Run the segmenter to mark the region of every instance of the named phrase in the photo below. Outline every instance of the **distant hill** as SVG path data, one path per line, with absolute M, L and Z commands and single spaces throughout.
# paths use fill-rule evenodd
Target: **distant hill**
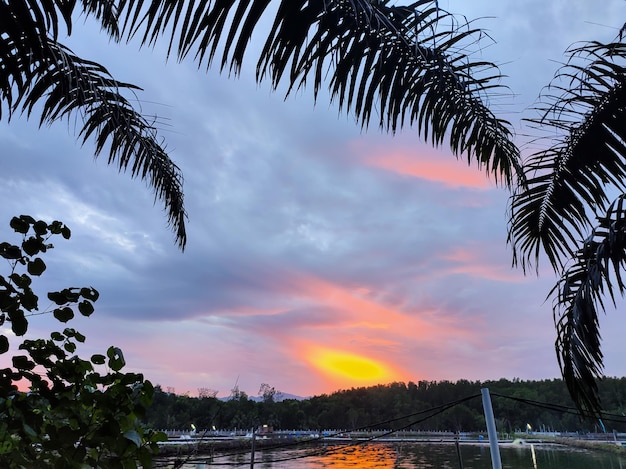
M 280 396 L 277 396 L 276 401 L 280 402 L 284 400 L 293 399 L 300 401 L 310 399 L 310 396 L 306 397 L 295 395 L 288 393 L 280 393 Z

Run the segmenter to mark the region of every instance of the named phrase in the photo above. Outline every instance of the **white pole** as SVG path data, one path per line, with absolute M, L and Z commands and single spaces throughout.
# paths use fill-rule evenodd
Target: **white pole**
M 494 416 L 489 392 L 488 388 L 481 388 L 482 400 L 490 445 L 490 448 L 492 464 L 492 469 L 502 469 L 502 465 L 500 455 Z

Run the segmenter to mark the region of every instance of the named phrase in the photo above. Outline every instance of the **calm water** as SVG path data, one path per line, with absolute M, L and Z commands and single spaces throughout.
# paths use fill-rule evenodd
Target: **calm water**
M 346 447 L 334 446 L 287 450 L 257 451 L 255 459 L 254 469 L 319 469 L 323 468 L 342 469 L 360 468 L 365 469 L 460 469 L 460 465 L 455 444 L 427 444 L 405 443 L 400 445 L 377 443 L 364 446 L 354 446 Z M 626 469 L 626 459 L 611 454 L 575 450 L 549 446 L 526 445 L 522 447 L 501 447 L 501 457 L 503 469 Z M 463 469 L 492 469 L 489 445 L 461 445 L 460 450 Z M 186 469 L 208 469 L 213 467 L 250 468 L 250 453 L 214 458 L 212 463 L 204 463 L 200 458 L 182 467 Z

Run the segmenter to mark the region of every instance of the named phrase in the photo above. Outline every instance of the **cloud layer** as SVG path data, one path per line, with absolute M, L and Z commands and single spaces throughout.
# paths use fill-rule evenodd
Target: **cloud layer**
M 73 228 L 70 242 L 59 240 L 47 259 L 51 270 L 38 284 L 42 290 L 91 284 L 102 293 L 93 318 L 78 320 L 75 327 L 87 335 L 86 351 L 101 350 L 114 343 L 125 351 L 130 368 L 142 371 L 154 382 L 194 394 L 198 387 L 210 387 L 226 396 L 234 384 L 254 395 L 262 382 L 289 393 L 309 395 L 384 381 L 521 378 L 536 379 L 558 377 L 550 305 L 543 302 L 554 278 L 548 273 L 538 278 L 511 268 L 511 255 L 506 244 L 506 193 L 464 160 L 457 161 L 446 148 L 434 149 L 420 142 L 413 128 L 391 137 L 373 129 L 365 131 L 321 97 L 315 107 L 308 91 L 283 102 L 282 96 L 254 83 L 251 65 L 238 80 L 197 70 L 193 64 L 165 63 L 163 51 L 108 44 L 93 27 L 79 31 L 69 44 L 78 53 L 103 62 L 119 80 L 137 83 L 145 89 L 136 95 L 144 111 L 159 114 L 158 126 L 185 178 L 189 244 L 184 254 L 177 250 L 162 210 L 145 185 L 90 157 L 94 148 L 75 144 L 72 122 L 42 129 L 20 117 L 0 123 L 0 146 L 3 155 L 0 218 L 6 238 L 10 237 L 8 222 L 12 215 L 26 213 L 49 220 L 60 219 Z M 610 2 L 591 9 L 585 1 L 565 2 L 507 7 L 482 0 L 471 5 L 451 0 L 441 7 L 475 17 L 490 11 L 499 19 L 481 21 L 498 43 L 482 52 L 485 58 L 500 62 L 515 95 L 509 105 L 494 103 L 518 127 L 522 111 L 549 81 L 564 48 L 575 39 L 611 38 L 613 31 L 594 24 L 626 17 L 623 2 Z M 611 340 L 612 331 L 624 324 L 612 316 L 605 345 L 608 375 L 625 375 L 624 364 L 612 358 L 624 351 L 619 340 Z M 61 327 L 45 316 L 32 321 L 33 335 Z

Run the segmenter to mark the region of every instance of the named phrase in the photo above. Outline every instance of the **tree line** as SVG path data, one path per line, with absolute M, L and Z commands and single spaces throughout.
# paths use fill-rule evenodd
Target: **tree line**
M 234 393 L 229 399 L 219 399 L 212 393 L 203 393 L 203 397 L 193 397 L 167 392 L 157 385 L 152 405 L 147 410 L 143 422 L 150 428 L 162 430 L 188 430 L 193 422 L 196 428 L 205 430 L 218 429 L 224 430 L 249 429 L 266 424 L 277 430 L 329 430 L 370 429 L 471 432 L 485 430 L 485 424 L 480 393 L 482 388 L 489 388 L 498 430 L 503 432 L 538 431 L 577 432 L 626 431 L 626 378 L 606 378 L 599 383 L 599 392 L 604 411 L 602 420 L 581 419 L 569 394 L 566 384 L 560 379 L 530 381 L 501 379 L 496 381 L 435 381 L 401 382 L 342 390 L 305 399 L 275 399 L 281 393 L 265 392 L 260 400 L 251 399 L 243 392 Z

